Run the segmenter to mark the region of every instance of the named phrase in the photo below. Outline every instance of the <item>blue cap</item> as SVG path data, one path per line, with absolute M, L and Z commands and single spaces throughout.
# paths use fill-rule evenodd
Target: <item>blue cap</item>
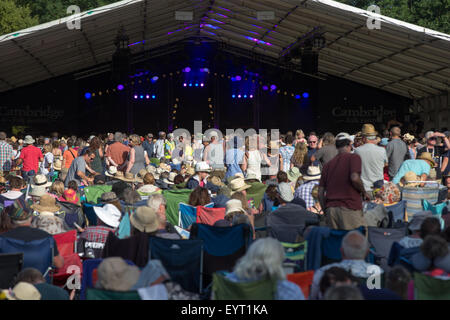
M 388 138 L 382 138 L 380 144 L 382 146 L 386 146 L 388 144 L 389 140 Z

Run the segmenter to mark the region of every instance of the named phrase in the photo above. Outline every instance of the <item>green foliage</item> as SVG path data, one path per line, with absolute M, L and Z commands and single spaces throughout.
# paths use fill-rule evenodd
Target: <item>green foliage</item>
M 427 28 L 450 34 L 450 0 L 334 0 L 353 6 L 364 9 L 373 4 L 379 6 L 381 10 L 381 14 L 390 17 Z
M 24 29 L 38 24 L 38 18 L 32 16 L 30 8 L 17 5 L 14 0 L 0 0 L 0 35 L 10 33 L 14 31 Z

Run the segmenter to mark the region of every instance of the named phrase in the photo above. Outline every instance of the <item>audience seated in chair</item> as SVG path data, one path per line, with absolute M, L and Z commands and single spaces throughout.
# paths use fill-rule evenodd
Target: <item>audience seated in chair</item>
M 427 235 L 438 234 L 440 233 L 441 229 L 438 219 L 432 217 L 432 213 L 429 211 L 424 211 L 415 214 L 412 219 L 407 228 L 412 232 L 412 234 L 401 239 L 398 243 L 404 248 L 411 248 L 420 246 Z

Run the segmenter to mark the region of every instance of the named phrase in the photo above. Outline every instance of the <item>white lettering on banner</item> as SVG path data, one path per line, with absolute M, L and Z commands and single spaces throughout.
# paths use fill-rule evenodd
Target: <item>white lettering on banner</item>
M 381 22 L 379 18 L 375 18 L 369 17 L 367 20 L 367 28 L 370 30 L 378 29 L 377 30 L 381 29 Z M 376 5 L 370 5 L 367 9 L 367 11 L 375 13 L 379 15 L 381 12 L 381 8 Z
M 78 18 L 69 20 L 67 22 L 67 28 L 70 30 L 80 30 L 81 28 L 81 19 L 79 16 Z M 71 14 L 75 15 L 80 13 L 81 11 L 80 7 L 76 5 L 72 5 L 67 8 L 67 14 Z
M 67 268 L 66 273 L 71 275 L 74 271 L 74 274 L 69 277 L 66 282 L 66 285 L 69 290 L 75 290 L 73 289 L 80 290 L 81 288 L 81 278 L 80 276 L 81 272 L 80 268 L 76 265 L 71 265 Z
M 103 249 L 104 247 L 104 243 L 92 242 L 85 242 L 85 248 L 99 249 Z
M 381 268 L 375 265 L 372 265 L 367 268 L 367 274 L 370 274 L 369 278 L 368 278 L 366 283 L 368 289 L 381 289 Z

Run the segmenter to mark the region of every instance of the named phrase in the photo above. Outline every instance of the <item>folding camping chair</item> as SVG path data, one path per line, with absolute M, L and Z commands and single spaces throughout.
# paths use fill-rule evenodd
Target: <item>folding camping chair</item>
M 414 290 L 415 300 L 450 300 L 450 280 L 445 280 L 436 278 L 423 274 L 415 272 L 414 275 Z
M 307 240 L 299 243 L 293 243 L 281 242 L 285 252 L 285 259 L 283 262 L 283 267 L 286 274 L 301 272 L 306 270 L 306 264 L 307 244 Z
M 213 274 L 213 280 L 212 289 L 215 300 L 274 300 L 276 295 L 277 287 L 277 281 L 270 279 L 264 279 L 256 281 L 238 283 L 227 279 L 223 273 L 217 272 Z
M 394 242 L 399 241 L 407 234 L 407 230 L 406 225 L 405 227 L 394 229 L 388 228 L 384 228 L 368 227 L 368 240 L 371 246 L 371 252 L 375 260 L 374 259 L 373 263 L 379 265 L 382 269 L 387 271 L 388 267 L 388 261 L 389 253 Z
M 80 277 L 82 273 L 82 263 L 80 258 L 77 253 L 77 230 L 72 230 L 67 232 L 59 234 L 53 235 L 60 255 L 64 258 L 64 267 L 54 270 L 53 277 L 53 284 L 59 286 L 63 286 L 66 284 L 67 280 L 72 274 L 73 266 L 78 267 L 80 272 Z
M 82 206 L 84 215 L 85 215 L 88 220 L 89 227 L 90 226 L 96 226 L 97 224 L 97 218 L 96 214 L 94 210 L 94 207 L 100 207 L 103 205 L 95 205 L 87 203 L 83 203 Z
M 244 224 L 240 224 L 229 227 L 216 227 L 203 224 L 194 223 L 191 228 L 190 239 L 195 240 L 199 239 L 203 240 L 204 251 L 203 268 L 204 277 L 203 282 L 204 288 L 211 283 L 213 273 L 222 270 L 232 271 L 233 268 L 238 259 L 244 255 L 251 243 L 252 237 L 251 226 Z
M 213 208 L 214 204 L 215 203 L 210 203 L 204 206 L 193 206 L 180 202 L 178 208 L 179 208 L 178 213 L 179 213 L 178 222 L 178 226 L 184 229 L 188 229 L 193 223 L 197 222 L 197 215 L 198 209 L 199 207 L 208 208 Z
M 4 253 L 0 255 L 0 288 L 4 289 L 9 288 L 13 285 L 14 280 L 18 273 L 22 270 L 23 260 L 23 253 Z
M 4 237 L 0 237 L 0 253 L 23 253 L 23 268 L 28 268 L 30 267 L 38 269 L 46 278 L 47 282 L 51 283 L 51 278 L 48 272 L 52 269 L 54 250 L 54 239 L 50 236 L 45 238 L 31 241 L 26 241 Z
M 154 237 L 149 237 L 149 255 L 150 259 L 156 259 L 161 261 L 173 281 L 181 285 L 183 289 L 192 292 L 197 292 L 201 293 L 202 287 L 203 255 L 203 240 L 173 240 Z
M 118 291 L 105 290 L 90 288 L 89 287 L 86 291 L 86 300 L 141 300 L 141 298 L 138 292 L 139 291 L 124 291 L 126 292 Z
M 305 299 L 308 299 L 312 283 L 313 283 L 314 271 L 307 271 L 305 272 L 287 274 L 287 280 L 296 284 L 300 287 L 305 297 Z
M 389 220 L 389 227 L 393 228 L 397 225 L 401 225 L 405 223 L 405 219 L 406 201 L 402 200 L 395 204 L 384 207 L 388 210 Z
M 342 241 L 345 235 L 352 230 L 339 230 L 331 229 L 328 237 L 325 237 L 322 241 L 322 265 L 330 264 L 331 263 L 338 262 L 342 260 L 341 252 L 340 250 Z M 358 231 L 365 235 L 366 233 L 366 227 L 360 227 L 354 230 Z
M 411 260 L 412 256 L 419 252 L 420 252 L 420 247 L 406 248 L 402 247 L 398 242 L 394 242 L 391 247 L 388 258 L 388 266 L 392 267 L 396 265 L 402 265 L 411 272 L 416 271 L 412 264 Z
M 216 221 L 224 219 L 226 210 L 225 208 L 210 208 L 202 206 L 198 206 L 197 209 L 197 218 L 196 223 L 205 224 L 212 226 L 213 226 Z

